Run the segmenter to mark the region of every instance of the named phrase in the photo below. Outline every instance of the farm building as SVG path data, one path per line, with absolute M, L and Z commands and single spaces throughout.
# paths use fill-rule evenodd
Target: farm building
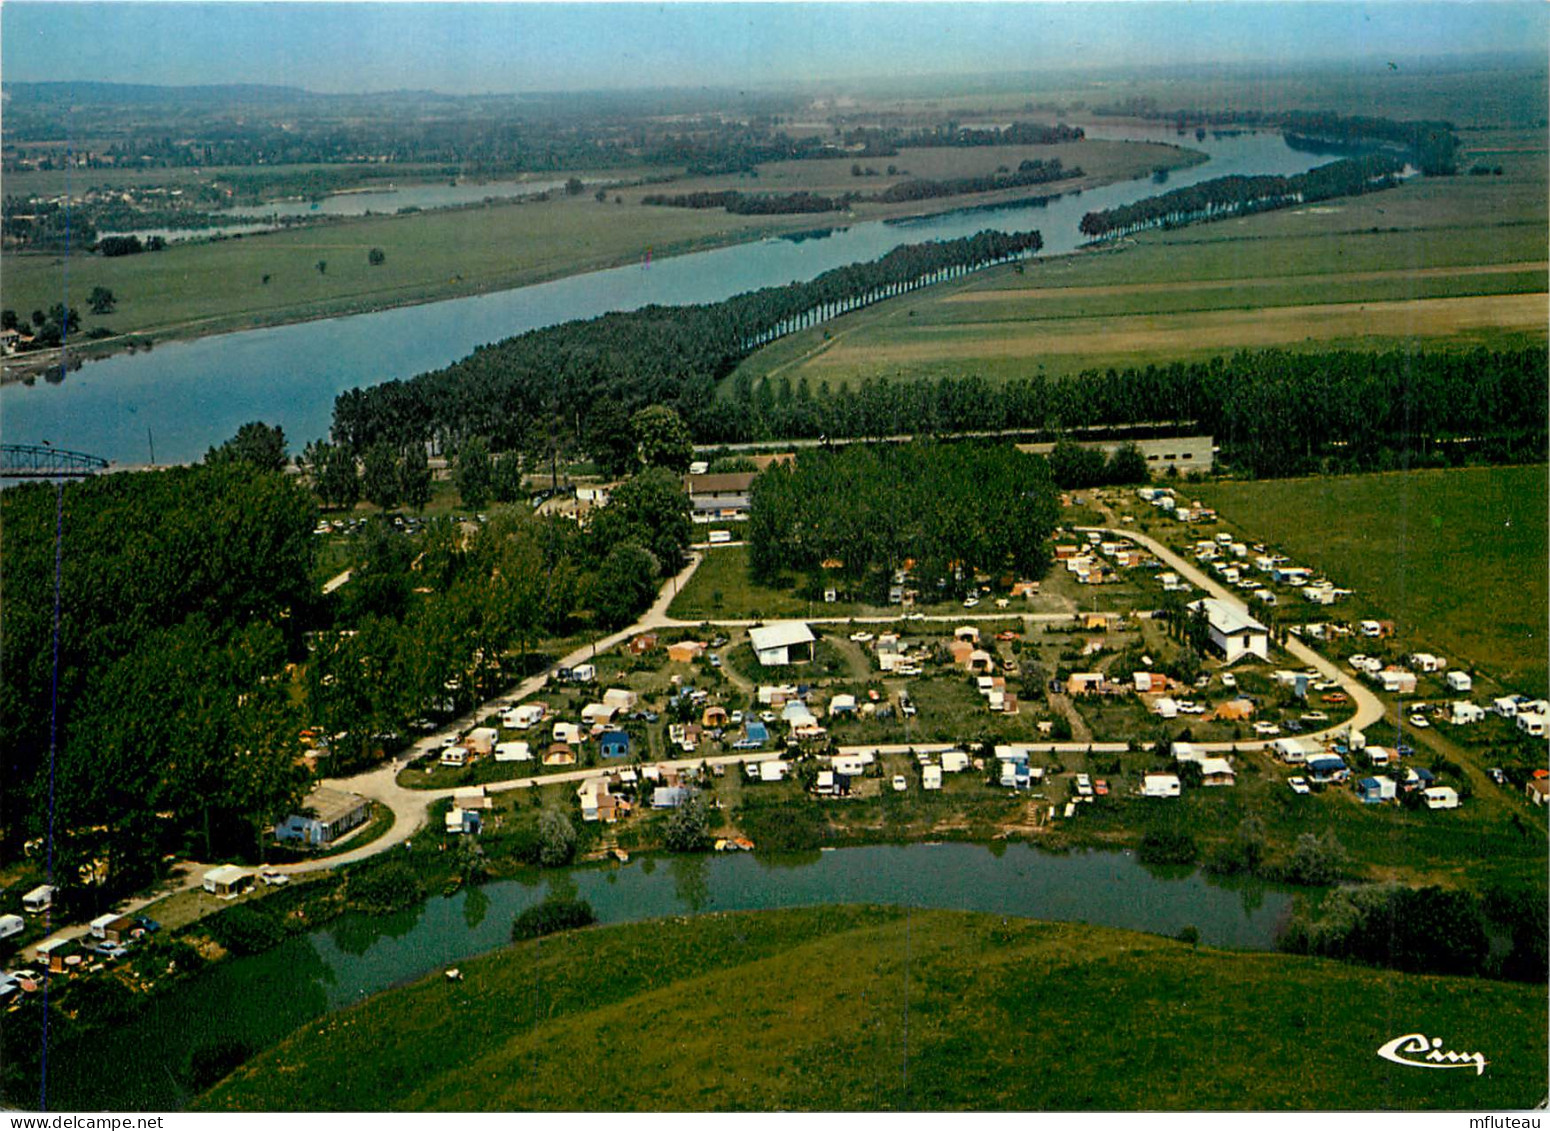
M 782 666 L 810 661 L 813 657 L 813 647 L 815 637 L 807 625 L 801 622 L 780 622 L 749 629 L 750 642 L 761 665 L 768 666 Z
M 1189 605 L 1190 610 L 1203 610 L 1207 618 L 1211 644 L 1230 664 L 1245 655 L 1253 655 L 1263 659 L 1268 658 L 1268 628 L 1228 602 L 1213 598 L 1203 598 Z
M 369 801 L 359 795 L 321 785 L 307 795 L 299 812 L 290 814 L 275 826 L 276 839 L 282 841 L 300 841 L 311 847 L 322 847 L 328 845 L 345 833 L 366 823 L 370 814 Z
M 756 472 L 733 472 L 729 473 L 690 475 L 685 477 L 684 486 L 695 514 L 716 517 L 725 517 L 748 513 L 750 502 L 749 494 Z

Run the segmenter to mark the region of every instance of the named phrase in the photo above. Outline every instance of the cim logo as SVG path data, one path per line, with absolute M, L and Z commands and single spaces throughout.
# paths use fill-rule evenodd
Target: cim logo
M 1483 1075 L 1487 1062 L 1481 1052 L 1461 1053 L 1442 1050 L 1443 1039 L 1416 1033 L 1395 1038 L 1377 1049 L 1377 1055 L 1392 1062 L 1413 1067 L 1432 1068 L 1475 1068 L 1478 1075 Z

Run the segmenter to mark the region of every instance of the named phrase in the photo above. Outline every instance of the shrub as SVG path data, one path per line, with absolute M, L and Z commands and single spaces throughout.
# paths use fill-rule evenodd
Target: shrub
M 284 940 L 286 933 L 283 926 L 269 913 L 250 906 L 237 906 L 213 917 L 208 922 L 209 933 L 224 949 L 238 956 L 253 954 L 270 949 Z
M 222 1036 L 193 1050 L 186 1065 L 184 1075 L 193 1091 L 203 1092 L 222 1079 L 248 1059 L 255 1050 L 246 1042 L 232 1036 Z
M 1190 864 L 1195 862 L 1198 856 L 1198 848 L 1192 836 L 1185 832 L 1174 830 L 1150 830 L 1144 836 L 1138 851 L 1138 857 L 1143 863 L 1156 864 Z
M 561 931 L 582 928 L 597 921 L 592 907 L 586 900 L 550 898 L 522 912 L 514 918 L 512 929 L 513 942 L 541 937 Z
M 410 906 L 424 898 L 424 889 L 419 877 L 408 865 L 395 861 L 353 872 L 346 885 L 346 898 L 351 907 L 373 914 L 382 914 Z

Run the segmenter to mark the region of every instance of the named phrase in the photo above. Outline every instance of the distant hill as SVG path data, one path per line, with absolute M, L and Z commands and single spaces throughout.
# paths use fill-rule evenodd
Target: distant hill
M 1531 1107 L 1546 1093 L 1546 1002 L 1543 986 L 1400 974 L 1287 955 L 1200 949 L 1155 935 L 987 915 L 872 907 L 826 907 L 680 918 L 557 934 L 464 963 L 460 982 L 436 974 L 314 1021 L 219 1084 L 196 1105 L 207 1110 L 1193 1110 L 1487 1109 Z M 1487 1072 L 1410 1069 L 1377 1057 L 1381 1045 L 1422 1028 L 1459 1053 L 1483 1052 Z
M 313 101 L 329 97 L 293 87 L 252 84 L 234 84 L 191 86 L 166 86 L 85 81 L 81 82 L 6 82 L 0 85 L 15 105 L 64 103 L 71 104 L 151 105 L 173 102 L 206 106 L 250 102 Z

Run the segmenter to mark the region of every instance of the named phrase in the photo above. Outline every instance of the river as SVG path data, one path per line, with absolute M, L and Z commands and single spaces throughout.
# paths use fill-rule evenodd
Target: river
M 1077 228 L 1083 214 L 1166 191 L 1146 177 L 1048 200 L 960 210 L 906 221 L 869 221 L 824 233 L 771 239 L 597 272 L 485 295 L 159 345 L 154 350 L 88 362 L 58 383 L 12 384 L 0 389 L 0 429 L 8 443 L 49 443 L 128 464 L 148 463 L 152 447 L 159 463 L 192 462 L 252 419 L 282 426 L 293 452 L 329 431 L 335 395 L 344 390 L 439 368 L 468 355 L 475 347 L 541 326 L 649 305 L 715 302 L 752 289 L 807 280 L 836 267 L 877 258 L 901 244 L 964 237 L 985 229 L 1043 231 L 1044 255 L 1073 251 L 1083 240 Z M 1209 161 L 1171 174 L 1166 189 L 1230 174 L 1301 173 L 1329 158 L 1290 148 L 1278 133 L 1178 139 L 1171 130 L 1096 128 L 1089 136 L 1118 140 L 1178 141 L 1208 153 Z
M 1124 851 L 1087 851 L 1053 854 L 1022 844 L 955 844 L 858 847 L 787 858 L 748 854 L 640 858 L 628 864 L 542 872 L 430 899 L 409 910 L 385 917 L 347 916 L 260 955 L 228 961 L 164 996 L 131 1023 L 93 1041 L 90 1057 L 65 1048 L 50 1066 L 49 1107 L 58 1110 L 171 1110 L 188 1101 L 174 1077 L 192 1051 L 224 1036 L 266 1048 L 316 1016 L 507 944 L 514 916 L 552 892 L 587 899 L 603 924 L 682 914 L 869 902 L 1073 921 L 1172 935 L 1193 925 L 1206 945 L 1268 950 L 1292 911 L 1289 889 L 1222 883 L 1190 868 L 1149 868 Z

